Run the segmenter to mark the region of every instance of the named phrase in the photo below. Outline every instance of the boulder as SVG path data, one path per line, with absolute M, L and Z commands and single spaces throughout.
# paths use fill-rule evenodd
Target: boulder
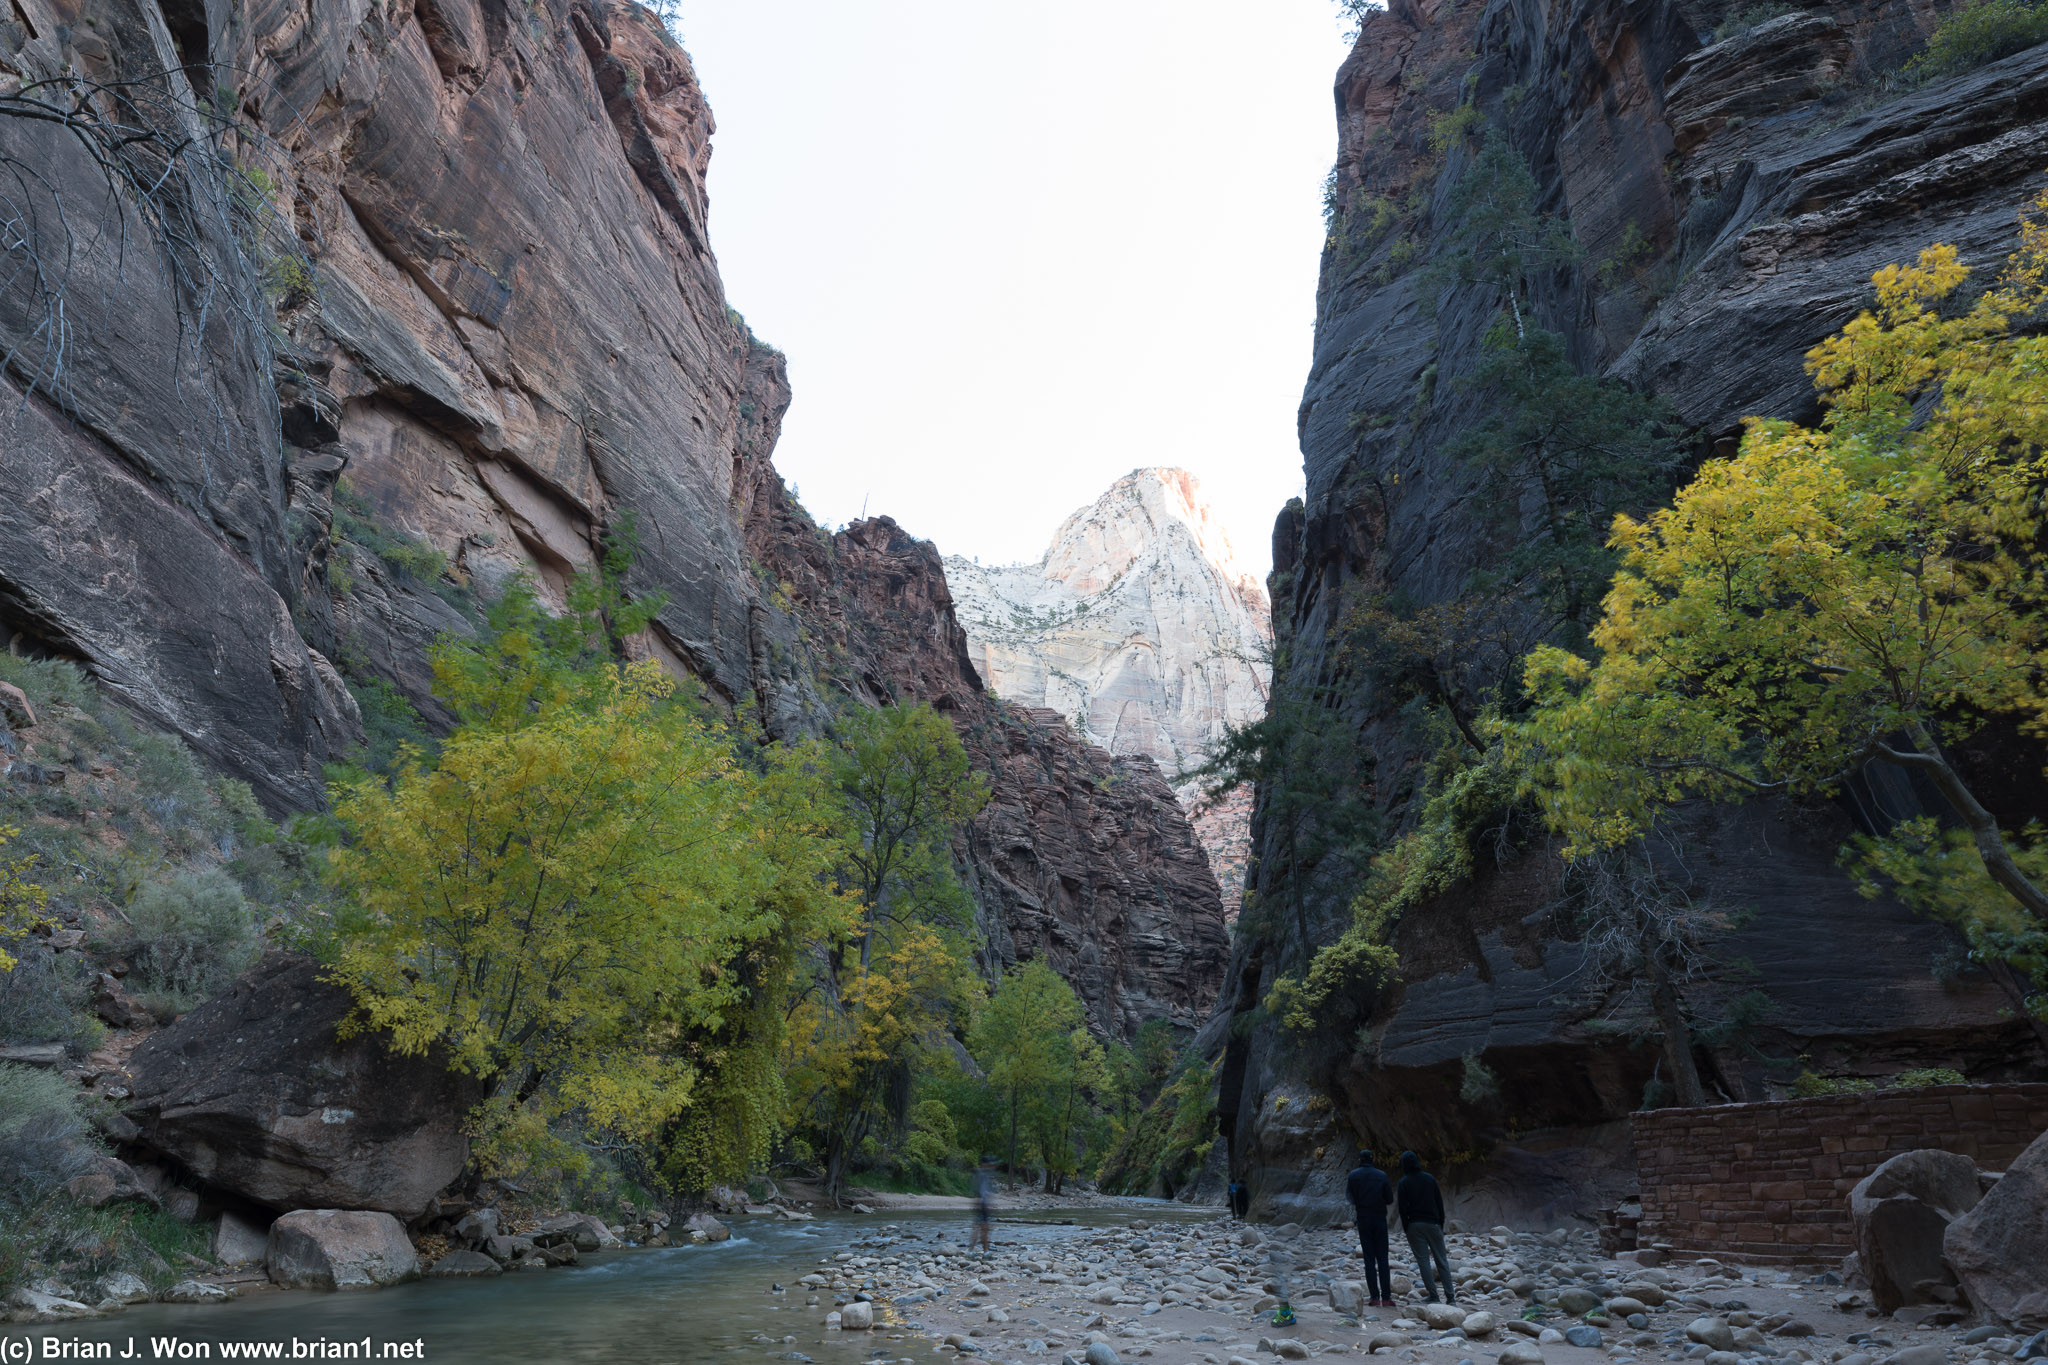
M 501 1267 L 491 1257 L 475 1251 L 459 1249 L 448 1253 L 426 1270 L 427 1277 L 448 1277 L 463 1278 L 496 1275 L 502 1273 Z
M 488 1237 L 481 1245 L 481 1250 L 500 1265 L 532 1256 L 538 1249 L 530 1238 L 505 1234 Z
M 1544 1365 L 1545 1358 L 1540 1347 L 1525 1340 L 1518 1340 L 1505 1345 L 1496 1358 L 1498 1365 Z
M 1689 1323 L 1685 1329 L 1685 1334 L 1688 1340 L 1698 1344 L 1702 1344 L 1719 1351 L 1731 1351 L 1734 1345 L 1734 1332 L 1727 1322 L 1717 1317 L 1699 1317 Z
M 94 1310 L 86 1304 L 64 1296 L 29 1288 L 18 1288 L 8 1295 L 6 1302 L 12 1308 L 14 1321 L 32 1323 L 49 1322 L 91 1316 Z
M 419 1259 L 398 1220 L 387 1212 L 317 1209 L 291 1212 L 278 1219 L 270 1229 L 265 1263 L 270 1279 L 281 1286 L 335 1290 L 379 1287 L 419 1278 Z
M 1873 1299 L 1880 1312 L 1889 1313 L 1905 1305 L 1937 1301 L 1925 1286 L 1953 1283 L 1943 1262 L 1944 1237 L 1949 1224 L 1975 1208 L 1982 1196 L 1973 1159 L 1936 1149 L 1920 1149 L 1889 1158 L 1855 1186 L 1849 1195 L 1849 1208 L 1861 1269 L 1868 1278 Z
M 236 1297 L 233 1292 L 221 1286 L 194 1279 L 187 1279 L 174 1284 L 163 1296 L 163 1302 L 188 1305 L 222 1303 Z
M 1336 1311 L 1352 1316 L 1359 1316 L 1366 1309 L 1367 1287 L 1362 1281 L 1336 1280 L 1328 1287 L 1332 1306 Z
M 222 1214 L 215 1232 L 213 1245 L 215 1260 L 228 1265 L 256 1264 L 266 1260 L 268 1244 L 268 1227 L 263 1222 L 231 1212 Z
M 873 1309 L 872 1304 L 864 1301 L 856 1301 L 844 1305 L 840 1310 L 840 1325 L 842 1330 L 857 1331 L 870 1329 L 874 1324 Z
M 0 682 L 0 724 L 16 730 L 31 728 L 37 723 L 33 709 L 25 693 L 18 687 L 10 683 Z
M 97 1288 L 101 1309 L 111 1305 L 123 1306 L 149 1302 L 152 1296 L 146 1283 L 137 1276 L 126 1271 L 114 1271 L 102 1277 Z
M 1566 1329 L 1564 1335 L 1567 1343 L 1576 1347 L 1591 1349 L 1599 1349 L 1603 1344 L 1603 1338 L 1598 1328 L 1581 1323 Z
M 620 1245 L 620 1241 L 600 1218 L 586 1213 L 568 1212 L 543 1221 L 536 1230 L 536 1241 L 541 1234 L 566 1233 L 568 1241 L 580 1252 L 589 1252 Z
M 1448 1331 L 1461 1327 L 1467 1314 L 1466 1310 L 1458 1305 L 1430 1302 L 1418 1306 L 1416 1310 L 1429 1327 L 1437 1331 Z
M 1479 1339 L 1489 1336 L 1498 1329 L 1498 1320 L 1492 1313 L 1481 1311 L 1472 1313 L 1464 1317 L 1459 1325 L 1469 1339 Z
M 479 1246 L 500 1233 L 500 1217 L 496 1208 L 484 1208 L 470 1211 L 457 1220 L 452 1231 L 453 1238 L 467 1247 Z
M 142 1042 L 130 1059 L 133 1095 L 129 1115 L 139 1125 L 139 1142 L 173 1160 L 207 1185 L 280 1212 L 306 1208 L 381 1210 L 410 1220 L 425 1211 L 436 1194 L 460 1173 L 469 1155 L 464 1125 L 481 1092 L 475 1081 L 450 1073 L 433 1058 L 392 1056 L 374 1036 L 338 1039 L 335 1028 L 353 1007 L 347 990 L 322 980 L 322 969 L 310 958 L 273 952 L 223 994 Z
M 1947 1225 L 1942 1242 L 1943 1253 L 1971 1304 L 1985 1314 L 2027 1331 L 2048 1326 L 2048 1282 L 2042 1267 L 2048 1267 L 2048 1133 L 2041 1135 L 2017 1158 L 1991 1190 L 1971 1209 Z
M 1557 1307 L 1562 1311 L 1573 1316 L 1579 1316 L 1599 1308 L 1602 1302 L 1599 1296 L 1591 1291 L 1580 1287 L 1569 1287 L 1559 1292 L 1556 1301 Z
M 1411 1338 L 1405 1334 L 1397 1331 L 1382 1331 L 1374 1335 L 1367 1344 L 1368 1355 L 1382 1349 L 1398 1349 L 1411 1345 Z
M 1086 1365 L 1119 1365 L 1119 1357 L 1113 1348 L 1106 1342 L 1090 1342 L 1086 1348 L 1082 1358 Z
M 118 1202 L 132 1201 L 145 1203 L 152 1207 L 159 1206 L 159 1199 L 142 1185 L 133 1168 L 117 1158 L 102 1155 L 94 1157 L 85 1170 L 65 1182 L 65 1190 L 75 1199 L 97 1209 Z
M 693 1241 L 712 1242 L 722 1242 L 730 1237 L 729 1227 L 708 1213 L 699 1212 L 691 1215 L 684 1224 L 685 1228 L 691 1235 Z

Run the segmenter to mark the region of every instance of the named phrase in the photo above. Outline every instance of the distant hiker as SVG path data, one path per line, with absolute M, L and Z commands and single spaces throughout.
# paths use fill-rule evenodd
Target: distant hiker
M 1402 1173 L 1395 1195 L 1400 1219 L 1411 1251 L 1417 1263 L 1428 1301 L 1437 1301 L 1436 1278 L 1432 1273 L 1432 1259 L 1442 1278 L 1446 1302 L 1457 1303 L 1444 1235 L 1445 1209 L 1440 1189 L 1433 1177 L 1422 1170 L 1418 1156 L 1412 1151 L 1404 1151 L 1400 1158 Z
M 975 1217 L 969 1248 L 971 1254 L 978 1246 L 983 1259 L 988 1259 L 992 1254 L 991 1238 L 994 1190 L 995 1158 L 984 1156 L 979 1165 L 974 1179 Z
M 1393 1301 L 1390 1287 L 1388 1207 L 1394 1203 L 1395 1193 L 1388 1176 L 1375 1165 L 1372 1151 L 1361 1148 L 1358 1153 L 1358 1165 L 1347 1177 L 1347 1195 L 1354 1209 L 1365 1265 L 1370 1297 L 1368 1307 L 1393 1307 Z
M 1241 1221 L 1247 1217 L 1249 1205 L 1249 1192 L 1247 1187 L 1242 1181 L 1234 1181 L 1229 1185 L 1228 1198 L 1230 1208 L 1235 1218 Z

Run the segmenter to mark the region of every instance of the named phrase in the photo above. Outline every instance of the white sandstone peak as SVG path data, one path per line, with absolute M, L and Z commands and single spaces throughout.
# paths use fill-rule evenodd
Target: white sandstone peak
M 1269 683 L 1270 610 L 1263 588 L 1244 566 L 1192 474 L 1172 467 L 1137 468 L 1062 523 L 1041 559 L 1031 564 L 984 566 L 956 557 L 946 559 L 948 580 L 974 663 L 986 684 L 1001 697 L 1062 712 L 1082 736 L 1114 753 L 1151 755 L 1192 812 L 1199 796 L 1191 777 L 1227 728 L 1263 715 Z M 1248 798 L 1197 819 L 1197 828 L 1225 891 L 1226 909 L 1236 912 L 1247 833 Z

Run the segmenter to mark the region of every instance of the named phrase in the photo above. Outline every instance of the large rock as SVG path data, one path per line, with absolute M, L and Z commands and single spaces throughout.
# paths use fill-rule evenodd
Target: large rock
M 108 1156 L 95 1156 L 86 1169 L 66 1182 L 65 1189 L 74 1198 L 94 1208 L 101 1208 L 113 1203 L 133 1201 L 156 1207 L 160 1202 L 157 1196 L 141 1183 L 135 1170 L 119 1159 Z
M 1943 1260 L 1943 1238 L 1949 1224 L 1975 1207 L 1981 1197 L 1975 1162 L 1968 1157 L 1933 1149 L 1920 1149 L 1889 1158 L 1855 1186 L 1849 1195 L 1849 1209 L 1862 1267 L 1869 1280 L 1873 1301 L 1886 1314 L 1908 1304 L 1938 1301 L 1928 1287 L 1952 1282 Z
M 214 1235 L 214 1259 L 225 1265 L 242 1265 L 262 1262 L 267 1258 L 269 1238 L 268 1229 L 263 1223 L 233 1212 L 225 1212 L 221 1216 Z
M 413 1218 L 461 1171 L 469 1154 L 463 1124 L 480 1090 L 428 1057 L 395 1057 L 373 1036 L 338 1039 L 335 1027 L 352 1006 L 346 990 L 322 981 L 320 967 L 309 959 L 275 952 L 238 980 L 226 994 L 199 1007 L 137 1048 L 130 1061 L 134 1095 L 129 1112 L 140 1130 L 139 1142 L 171 1158 L 207 1184 L 280 1212 L 309 1207 L 378 1210 Z
M 2048 1327 L 2048 1134 L 2043 1134 L 2020 1155 L 1975 1207 L 1948 1224 L 1942 1243 L 1944 1256 L 1956 1274 L 1970 1303 L 1983 1313 L 2029 1331 Z
M 270 1228 L 265 1263 L 270 1280 L 283 1287 L 340 1290 L 383 1287 L 420 1277 L 419 1258 L 398 1220 L 388 1213 L 350 1210 L 311 1209 L 295 1211 L 279 1218 Z

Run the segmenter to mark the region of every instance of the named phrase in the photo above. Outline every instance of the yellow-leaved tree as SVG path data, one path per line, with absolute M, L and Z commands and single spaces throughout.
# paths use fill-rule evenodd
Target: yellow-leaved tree
M 1736 458 L 1708 463 L 1670 506 L 1641 521 L 1618 516 L 1611 541 L 1625 556 L 1591 636 L 1596 658 L 1538 648 L 1525 670 L 1534 708 L 1507 736 L 1537 776 L 1532 788 L 1576 854 L 1640 838 L 1670 804 L 1695 796 L 1735 798 L 1766 792 L 1827 793 L 1869 761 L 1893 763 L 1925 777 L 1960 830 L 1946 840 L 1929 823 L 1865 844 L 1866 866 L 1924 906 L 1978 927 L 2031 928 L 2035 945 L 1980 943 L 2009 959 L 2038 949 L 2048 907 L 2028 835 L 2001 829 L 1949 755 L 1948 744 L 1995 716 L 2039 728 L 2043 718 L 2044 448 L 2048 448 L 2048 340 L 2011 326 L 2048 308 L 2048 194 L 2023 222 L 2020 246 L 1995 284 L 1965 308 L 1957 299 L 1969 273 L 1947 245 L 1875 274 L 1876 306 L 1807 356 L 1826 414 L 1819 428 L 1753 419 Z M 1954 857 L 1966 847 L 1975 865 L 1973 890 Z
M 43 912 L 46 901 L 46 889 L 28 879 L 36 861 L 35 857 L 9 858 L 0 855 L 0 972 L 11 971 L 18 960 L 7 951 L 9 943 L 19 943 L 48 920 Z M 20 832 L 14 826 L 0 826 L 0 850 Z
M 794 965 L 793 943 L 845 933 L 844 902 L 827 887 L 830 847 L 812 780 L 800 763 L 738 764 L 730 735 L 676 698 L 674 682 L 655 665 L 609 663 L 608 633 L 637 613 L 585 582 L 563 617 L 549 617 L 522 585 L 496 608 L 486 645 L 445 645 L 435 652 L 437 691 L 461 721 L 433 759 L 410 750 L 389 782 L 361 774 L 332 790 L 345 841 L 332 853 L 334 872 L 352 907 L 330 949 L 330 975 L 354 992 L 363 1028 L 386 1031 L 399 1052 L 435 1052 L 489 1085 L 477 1127 L 485 1167 L 505 1168 L 559 1116 L 642 1145 L 691 1129 L 692 1105 L 735 1103 L 722 1074 L 737 1048 L 773 1059 L 781 1038 L 748 1035 L 779 1020 Z M 731 1141 L 722 1161 L 685 1160 L 676 1168 L 698 1180 L 735 1176 L 764 1151 L 781 1108 L 780 1072 L 768 1064 L 748 1069 L 751 1109 L 768 1117 Z

